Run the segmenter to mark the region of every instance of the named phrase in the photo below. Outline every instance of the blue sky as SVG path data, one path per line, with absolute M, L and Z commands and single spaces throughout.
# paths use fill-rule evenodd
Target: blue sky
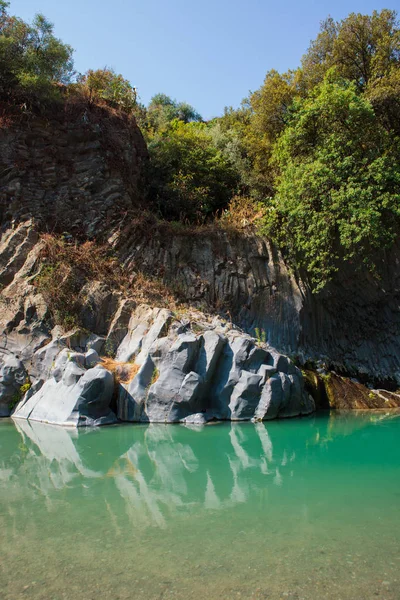
M 36 12 L 41 12 L 54 23 L 56 35 L 75 48 L 75 68 L 82 73 L 90 68 L 112 67 L 137 87 L 140 98 L 146 105 L 154 93 L 162 92 L 193 105 L 206 119 L 222 114 L 224 106 L 238 106 L 243 98 L 261 85 L 267 71 L 272 68 L 283 71 L 297 66 L 310 41 L 317 36 L 320 21 L 330 15 L 337 19 L 343 18 L 350 12 L 370 13 L 383 8 L 399 9 L 398 0 L 383 4 L 369 0 L 282 0 L 278 1 L 262 0 L 206 0 L 195 2 L 187 0 L 37 0 L 11 0 L 10 12 L 30 21 Z

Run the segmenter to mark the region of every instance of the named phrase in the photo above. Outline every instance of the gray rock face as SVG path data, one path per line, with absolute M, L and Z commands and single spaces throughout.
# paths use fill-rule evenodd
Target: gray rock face
M 247 420 L 253 417 L 255 410 L 260 402 L 262 376 L 242 370 L 240 378 L 232 393 L 229 405 L 230 415 L 231 420 Z
M 14 404 L 20 399 L 21 393 L 21 388 L 27 380 L 27 373 L 23 364 L 19 359 L 12 355 L 5 358 L 0 367 L 0 417 L 5 417 L 9 416 Z
M 129 235 L 125 229 L 121 242 L 126 258 L 125 267 L 133 270 L 137 264 L 154 275 L 162 277 L 167 284 L 178 285 L 188 302 L 200 301 L 210 305 L 230 306 L 234 323 L 249 332 L 253 332 L 282 353 L 296 354 L 303 359 L 322 360 L 335 369 L 362 374 L 383 380 L 392 379 L 400 385 L 400 282 L 400 241 L 379 261 L 379 279 L 361 270 L 357 264 L 343 263 L 334 281 L 318 294 L 312 293 L 307 282 L 291 273 L 279 252 L 267 239 L 251 234 L 232 236 L 222 231 L 212 235 L 206 234 L 189 239 L 186 235 L 171 235 L 167 242 L 161 234 L 143 236 L 136 234 L 133 224 Z
M 194 334 L 180 334 L 161 363 L 158 378 L 151 386 L 146 401 L 145 414 L 150 421 L 161 422 L 176 422 L 192 413 L 202 412 L 202 405 L 199 390 L 202 379 L 200 375 L 191 369 L 195 362 L 199 350 L 200 340 Z
M 109 235 L 115 223 L 119 222 L 123 213 L 130 208 L 139 195 L 142 162 L 146 161 L 148 153 L 141 133 L 133 118 L 128 125 L 125 119 L 113 117 L 112 136 L 112 146 L 118 157 L 111 168 L 107 146 L 103 144 L 109 133 L 100 125 L 105 116 L 110 117 L 107 112 L 100 116 L 98 109 L 93 110 L 88 106 L 85 113 L 85 121 L 78 115 L 66 117 L 63 109 L 57 114 L 53 114 L 44 128 L 42 119 L 33 116 L 28 125 L 18 118 L 7 128 L 3 127 L 0 143 L 0 204 L 2 208 L 0 218 L 20 221 L 22 216 L 31 215 L 40 223 L 45 223 L 50 231 L 56 222 L 61 231 L 66 230 L 72 233 L 83 228 L 88 236 L 97 235 L 105 231 Z
M 211 321 L 204 320 L 195 327 L 189 319 L 178 321 L 170 311 L 142 305 L 131 309 L 131 315 L 121 311 L 121 316 L 111 324 L 108 336 L 101 340 L 78 331 L 67 336 L 58 336 L 34 352 L 29 362 L 33 386 L 14 410 L 13 417 L 70 426 L 87 426 L 114 423 L 118 421 L 202 424 L 214 419 L 237 420 L 259 420 L 308 414 L 314 410 L 314 404 L 304 390 L 301 372 L 290 360 L 265 344 L 215 318 Z M 21 361 L 12 357 L 3 366 L 0 393 L 4 406 L 8 405 L 10 398 L 26 379 L 27 373 Z M 114 381 L 114 376 L 101 365 L 101 358 L 94 347 L 108 346 L 108 339 L 117 340 L 116 361 L 117 372 L 132 373 L 130 380 Z
M 162 310 L 155 309 L 154 314 L 154 320 L 145 336 L 142 337 L 142 342 L 140 345 L 140 352 L 136 359 L 136 363 L 140 365 L 145 361 L 153 343 L 164 335 L 172 321 L 172 313 L 165 309 L 160 309 Z
M 110 407 L 114 389 L 114 379 L 112 374 L 101 366 L 90 366 L 93 362 L 93 350 L 89 351 L 86 356 L 78 353 L 71 353 L 65 348 L 59 355 L 49 378 L 38 391 L 32 394 L 28 392 L 25 397 L 16 408 L 13 417 L 46 422 L 53 424 L 71 426 L 84 426 L 101 425 L 114 423 L 118 420 Z M 86 371 L 85 363 L 90 367 Z
M 100 362 L 100 358 L 97 352 L 97 351 L 92 348 L 86 352 L 85 357 L 85 367 L 87 368 L 91 368 L 95 366 Z
M 153 312 L 153 323 L 141 339 L 138 333 L 140 325 L 134 320 L 130 320 L 135 329 L 128 332 L 121 345 L 126 352 L 125 340 L 134 340 L 135 348 L 142 348 L 137 355 L 136 362 L 140 368 L 131 382 L 120 386 L 117 403 L 118 407 L 117 415 L 121 420 L 132 421 L 204 423 L 212 419 L 243 420 L 259 420 L 308 414 L 315 410 L 314 402 L 304 390 L 301 372 L 288 358 L 238 330 L 227 328 L 225 323 L 214 320 L 210 328 L 196 334 L 190 330 L 184 331 L 168 316 L 170 327 L 160 327 L 160 313 Z M 163 315 L 163 324 L 168 315 Z

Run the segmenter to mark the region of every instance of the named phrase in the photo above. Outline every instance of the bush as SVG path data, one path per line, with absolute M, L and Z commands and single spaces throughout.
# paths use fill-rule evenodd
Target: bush
M 121 74 L 117 74 L 111 69 L 103 69 L 99 70 L 90 70 L 86 73 L 78 77 L 77 83 L 74 87 L 76 91 L 88 99 L 89 104 L 103 102 L 115 108 L 119 108 L 128 113 L 132 113 L 135 109 L 137 105 L 137 101 L 136 90 L 132 86 L 129 81 L 123 78 Z
M 227 207 L 221 215 L 220 222 L 223 226 L 227 226 L 236 229 L 248 229 L 252 227 L 257 230 L 262 225 L 265 214 L 265 207 L 262 203 L 245 196 L 234 196 Z

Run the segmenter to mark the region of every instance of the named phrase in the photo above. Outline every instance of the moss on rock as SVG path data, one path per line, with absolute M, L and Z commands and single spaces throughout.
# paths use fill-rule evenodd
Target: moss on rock
M 400 406 L 400 396 L 386 391 L 371 390 L 364 385 L 352 379 L 346 377 L 340 376 L 333 372 L 327 376 L 322 378 L 327 399 L 330 407 L 336 409 L 370 409 L 395 408 Z
M 302 370 L 305 388 L 308 393 L 312 396 L 315 402 L 317 409 L 337 409 L 341 410 L 374 409 L 384 409 L 400 407 L 400 393 L 395 393 L 384 390 L 372 390 L 355 380 L 348 377 L 341 376 L 332 371 L 324 376 L 312 370 Z

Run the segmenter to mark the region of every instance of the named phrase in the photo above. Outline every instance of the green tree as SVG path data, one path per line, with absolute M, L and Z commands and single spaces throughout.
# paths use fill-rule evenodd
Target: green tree
M 391 69 L 389 73 L 383 77 L 372 80 L 367 87 L 365 94 L 374 108 L 375 112 L 388 132 L 393 132 L 400 137 L 400 70 L 399 65 L 395 65 Z
M 285 128 L 290 116 L 290 108 L 295 97 L 299 95 L 299 71 L 291 71 L 281 74 L 274 70 L 270 70 L 266 75 L 263 86 L 250 96 L 249 103 L 251 110 L 251 115 L 249 126 L 244 135 L 244 143 L 251 161 L 253 173 L 252 179 L 253 189 L 257 196 L 264 197 L 273 194 L 275 173 L 270 160 L 273 147 L 276 140 Z
M 73 74 L 72 48 L 55 37 L 53 31 L 53 25 L 41 14 L 36 15 L 33 22 L 29 24 L 14 16 L 9 16 L 7 12 L 8 2 L 0 1 L 0 97 L 9 98 L 16 95 L 26 100 L 53 98 L 57 95 L 57 89 L 54 84 L 68 84 Z
M 151 135 L 166 128 L 176 119 L 184 122 L 185 123 L 202 121 L 201 115 L 190 105 L 185 102 L 178 103 L 177 101 L 164 94 L 160 93 L 152 97 L 147 109 L 147 127 L 150 131 L 150 135 Z
M 337 270 L 341 260 L 362 262 L 373 269 L 377 252 L 390 246 L 398 233 L 400 214 L 400 191 L 399 140 L 388 134 L 380 124 L 369 101 L 357 93 L 356 84 L 332 81 L 328 77 L 308 99 L 295 101 L 292 118 L 276 145 L 273 158 L 280 171 L 276 195 L 269 207 L 265 229 L 286 251 L 293 263 L 306 271 L 315 290 L 321 289 Z
M 185 220 L 193 222 L 202 222 L 213 214 L 227 205 L 237 187 L 239 178 L 231 163 L 214 144 L 206 124 L 193 122 L 188 124 L 176 119 L 164 130 L 153 138 L 149 144 L 150 161 L 148 177 L 149 187 L 149 198 L 157 207 L 162 216 L 171 220 Z
M 312 41 L 307 52 L 302 58 L 303 83 L 307 91 L 312 89 L 316 85 L 322 82 L 327 71 L 333 66 L 334 62 L 333 56 L 334 50 L 334 45 L 337 38 L 339 25 L 331 16 L 320 23 L 320 31 L 316 39 Z
M 233 127 L 225 128 L 223 123 L 220 119 L 216 119 L 208 126 L 207 131 L 215 147 L 232 167 L 237 174 L 238 181 L 240 181 L 240 188 L 243 193 L 248 193 L 250 187 L 252 183 L 251 177 L 252 169 L 252 165 L 242 138 L 240 133 L 240 129 Z
M 364 90 L 371 80 L 381 78 L 388 74 L 393 66 L 399 63 L 400 55 L 400 32 L 396 11 L 385 9 L 380 12 L 374 11 L 372 15 L 366 15 L 351 13 L 346 19 L 336 22 L 330 17 L 321 24 L 321 31 L 302 60 L 304 82 L 309 89 L 320 82 L 329 69 L 336 67 L 338 73 L 341 77 L 354 81 L 360 90 Z

